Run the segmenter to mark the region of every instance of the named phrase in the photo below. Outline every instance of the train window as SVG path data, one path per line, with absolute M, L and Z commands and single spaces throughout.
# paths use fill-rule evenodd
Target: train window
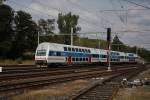
M 57 56 L 61 56 L 61 52 L 57 52 L 56 55 Z
M 57 55 L 55 51 L 49 51 L 49 56 L 56 56 Z
M 99 56 L 100 55 L 96 54 L 91 55 L 95 58 L 99 58 Z
M 76 58 L 76 61 L 78 61 L 78 58 Z
M 37 54 L 35 55 L 40 56 L 45 56 L 46 54 L 46 50 L 41 50 L 37 51 Z
M 71 51 L 71 49 L 72 48 L 68 47 L 68 51 Z
M 126 58 L 124 56 L 120 56 L 121 60 L 122 59 Z
M 75 61 L 75 58 L 72 58 L 72 61 Z
M 75 48 L 72 48 L 72 51 L 75 51 Z
M 81 49 L 81 52 L 84 52 L 84 49 Z
M 79 61 L 82 61 L 82 59 L 81 57 Z
M 95 54 L 92 54 L 92 57 L 95 57 Z
M 101 58 L 107 58 L 107 55 L 101 55 Z
M 83 49 L 83 52 L 85 52 L 85 49 Z
M 64 51 L 67 51 L 67 47 L 64 47 Z
M 88 53 L 88 51 L 89 50 L 85 49 L 85 52 Z
M 88 50 L 88 53 L 90 53 L 90 50 Z
M 99 58 L 99 57 L 98 53 L 96 57 Z
M 86 61 L 88 61 L 88 58 L 86 58 Z
M 135 56 L 133 54 L 129 54 L 129 56 Z
M 86 58 L 83 58 L 83 61 L 86 61 Z
M 82 48 L 82 52 L 85 52 L 84 48 L 83 50 Z
M 86 48 L 85 50 L 86 54 L 88 52 Z
M 81 52 L 81 49 L 79 47 L 79 52 Z
M 78 52 L 78 48 L 75 48 L 75 51 Z
M 63 52 L 61 52 L 61 56 L 65 56 L 65 53 Z

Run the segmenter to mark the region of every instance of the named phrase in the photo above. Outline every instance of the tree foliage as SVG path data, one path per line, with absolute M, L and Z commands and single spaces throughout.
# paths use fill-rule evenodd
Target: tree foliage
M 40 19 L 38 22 L 39 30 L 40 34 L 44 34 L 49 35 L 47 34 L 52 34 L 54 29 L 55 29 L 55 19 L 50 19 L 44 20 L 46 19 Z
M 71 33 L 71 29 L 73 29 L 73 33 L 76 33 L 82 29 L 76 25 L 78 25 L 78 21 L 79 17 L 78 15 L 72 15 L 71 12 L 69 13 L 65 15 L 64 15 L 61 13 L 59 13 L 57 22 L 60 33 L 65 34 L 69 34 L 67 35 L 64 36 L 65 42 L 65 44 L 70 44 L 70 36 L 68 35 Z
M 1 5 L 0 8 L 0 42 L 4 41 L 10 38 L 12 34 L 13 30 L 12 32 L 12 28 L 11 25 L 12 27 L 12 22 L 14 13 L 11 7 L 10 7 L 6 5 Z
M 37 31 L 37 26 L 36 24 L 32 19 L 31 15 L 23 11 L 20 11 L 16 12 L 16 15 L 14 19 L 15 23 L 15 38 L 13 42 L 13 46 L 12 50 L 15 52 L 12 52 L 16 55 L 20 56 L 22 53 L 23 52 L 30 50 L 34 50 L 36 46 L 37 42 L 36 43 Z
M 17 11 L 15 15 L 14 12 L 12 8 L 10 6 L 6 5 L 1 5 L 0 8 L 0 42 L 0 58 L 15 58 L 21 56 L 22 56 L 23 52 L 31 50 L 35 50 L 35 49 L 37 45 L 36 39 L 37 37 L 37 26 L 36 24 L 32 19 L 31 15 L 23 11 Z
M 124 49 L 125 44 L 124 46 L 123 42 L 120 41 L 118 36 L 116 35 L 113 40 L 112 45 L 112 50 L 119 51 L 124 51 L 125 47 Z
M 0 8 L 0 57 L 7 57 L 7 54 L 11 51 L 12 37 L 14 34 L 14 32 L 12 26 L 13 16 L 14 14 L 13 10 L 10 6 L 6 5 L 1 5 Z
M 3 4 L 4 1 L 7 1 L 5 0 L 0 0 L 0 5 Z

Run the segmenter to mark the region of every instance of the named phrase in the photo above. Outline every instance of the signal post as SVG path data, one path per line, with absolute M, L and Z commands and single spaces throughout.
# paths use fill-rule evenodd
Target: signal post
M 111 28 L 107 28 L 107 59 L 108 71 L 111 71 L 111 62 L 110 64 L 111 56 Z

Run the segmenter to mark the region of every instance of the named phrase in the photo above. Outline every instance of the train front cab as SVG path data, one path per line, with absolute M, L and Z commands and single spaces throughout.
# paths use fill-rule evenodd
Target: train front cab
M 37 50 L 35 56 L 35 64 L 38 65 L 47 65 L 47 51 L 45 50 Z

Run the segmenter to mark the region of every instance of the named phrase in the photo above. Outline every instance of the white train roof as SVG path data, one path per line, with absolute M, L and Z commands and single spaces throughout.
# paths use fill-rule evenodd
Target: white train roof
M 43 42 L 45 43 L 40 43 L 37 48 L 37 50 L 47 50 L 49 45 L 49 43 Z
M 57 51 L 57 50 L 62 51 L 64 51 L 64 47 L 78 48 L 83 49 L 88 49 L 92 50 L 95 48 L 90 48 L 77 46 L 74 46 L 62 44 L 53 43 L 43 42 L 44 43 L 40 43 L 37 48 L 37 50 L 46 49 Z
M 120 56 L 126 56 L 126 53 L 124 52 L 118 52 Z
M 62 44 L 54 43 L 45 42 L 41 43 L 38 45 L 37 50 L 47 50 L 58 51 L 58 50 L 60 51 L 64 51 L 64 47 L 78 48 L 85 49 L 89 49 L 90 50 L 92 54 L 101 54 L 99 53 L 106 55 L 107 55 L 107 50 L 93 48 L 83 47 L 78 46 L 74 46 Z M 136 57 L 139 56 L 133 53 L 127 53 L 116 51 L 110 51 L 113 52 L 118 52 L 120 56 L 124 56 L 127 55 L 128 56 L 132 54 L 133 55 Z

